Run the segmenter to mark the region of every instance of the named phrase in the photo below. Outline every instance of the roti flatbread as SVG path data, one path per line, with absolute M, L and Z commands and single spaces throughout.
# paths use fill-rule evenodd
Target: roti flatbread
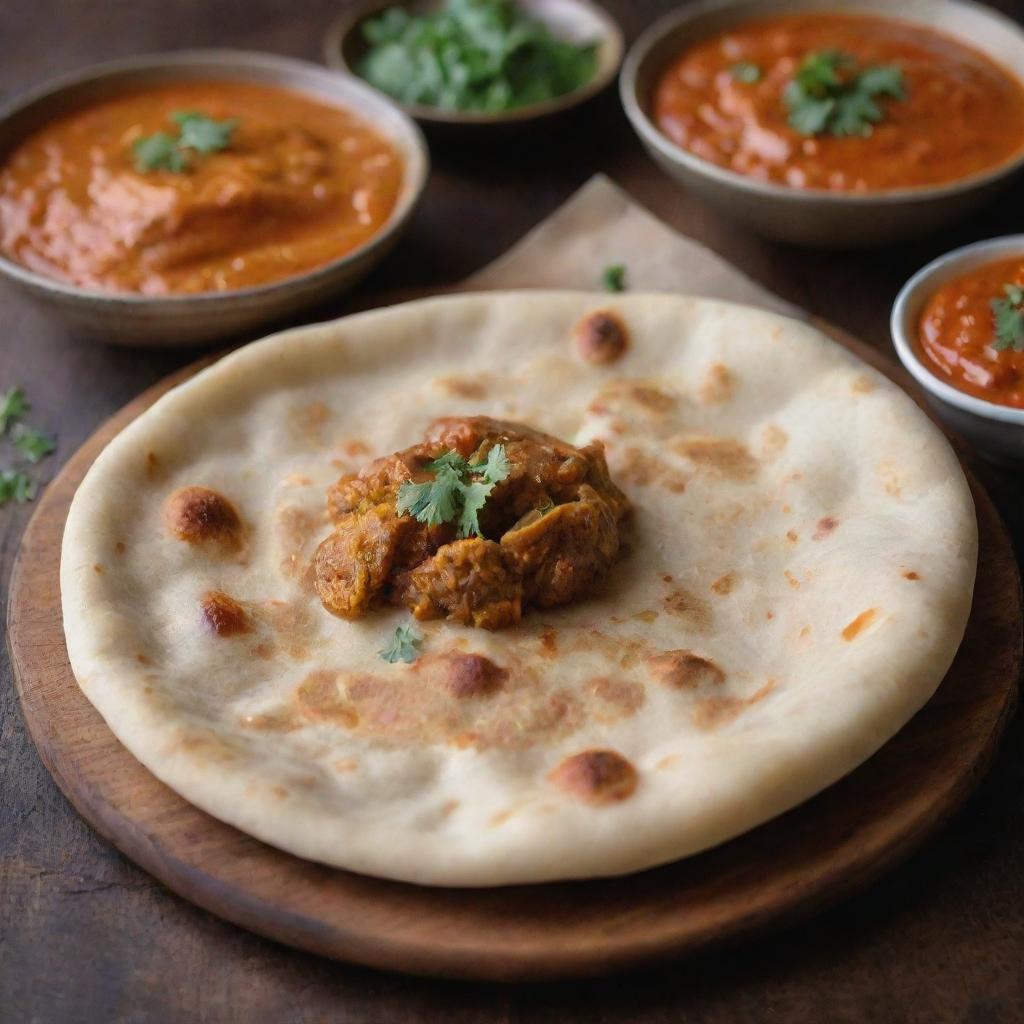
M 79 685 L 123 744 L 160 779 L 202 809 L 281 849 L 337 867 L 428 885 L 493 885 L 621 874 L 686 856 L 735 836 L 803 801 L 864 761 L 924 705 L 947 670 L 966 627 L 976 564 L 976 527 L 970 492 L 953 452 L 924 414 L 890 382 L 805 324 L 745 307 L 674 296 L 534 292 L 437 298 L 283 333 L 241 349 L 164 397 L 107 446 L 77 491 L 64 534 L 61 579 L 67 647 Z M 493 631 L 440 619 L 415 623 L 423 645 L 412 663 L 381 659 L 397 627 L 414 623 L 408 609 L 381 605 L 350 621 L 326 612 L 316 591 L 315 551 L 332 532 L 326 494 L 339 477 L 420 441 L 433 419 L 481 415 L 521 423 L 578 446 L 602 440 L 612 478 L 631 504 L 614 564 L 569 605 L 524 608 L 520 622 Z

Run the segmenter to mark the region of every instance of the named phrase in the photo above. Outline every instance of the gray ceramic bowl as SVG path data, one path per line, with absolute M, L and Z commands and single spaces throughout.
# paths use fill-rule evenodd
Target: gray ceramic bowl
M 942 380 L 924 365 L 918 357 L 915 344 L 920 317 L 927 300 L 945 283 L 979 266 L 1003 259 L 1018 256 L 1024 259 L 1024 235 L 1013 235 L 979 242 L 955 250 L 933 261 L 915 274 L 900 291 L 892 310 L 891 331 L 894 345 L 901 362 L 924 390 L 927 400 L 938 416 L 950 429 L 972 442 L 980 454 L 1003 464 L 1024 467 L 1024 410 L 996 404 L 965 393 Z
M 621 30 L 608 13 L 588 0 L 518 0 L 518 5 L 525 13 L 549 25 L 556 36 L 578 43 L 597 42 L 597 67 L 593 78 L 578 89 L 551 100 L 498 114 L 446 110 L 419 104 L 397 104 L 407 113 L 427 128 L 450 135 L 470 129 L 476 134 L 485 129 L 508 129 L 529 123 L 546 122 L 554 116 L 581 105 L 611 83 L 619 69 L 625 47 Z M 362 0 L 346 7 L 328 30 L 324 45 L 325 60 L 329 66 L 355 74 L 355 70 L 367 49 L 361 30 L 364 22 L 387 8 L 400 6 L 415 13 L 426 13 L 442 8 L 447 0 Z
M 99 341 L 144 347 L 204 344 L 284 317 L 302 308 L 343 293 L 367 273 L 393 245 L 411 215 L 427 180 L 429 161 L 427 147 L 417 126 L 395 105 L 353 77 L 330 72 L 313 64 L 273 55 L 227 50 L 209 50 L 137 57 L 96 66 L 58 79 L 16 99 L 0 112 L 0 164 L 22 139 L 53 119 L 130 88 L 193 79 L 222 79 L 278 86 L 309 94 L 312 98 L 351 109 L 369 121 L 394 144 L 405 164 L 404 185 L 392 215 L 379 233 L 354 252 L 307 272 L 259 287 L 193 295 L 158 297 L 92 291 L 55 281 L 0 256 L 0 274 Z
M 734 219 L 767 236 L 796 244 L 830 249 L 853 248 L 896 242 L 930 231 L 962 217 L 998 192 L 1024 165 L 1024 150 L 1012 161 L 985 172 L 945 185 L 860 193 L 796 188 L 758 181 L 710 163 L 676 145 L 656 127 L 649 114 L 654 85 L 667 64 L 689 45 L 738 23 L 763 16 L 818 10 L 868 13 L 913 22 L 959 38 L 990 56 L 1007 70 L 1024 67 L 1024 30 L 1005 16 L 969 0 L 865 0 L 710 0 L 689 5 L 658 21 L 641 36 L 628 53 L 620 79 L 621 98 L 628 116 L 649 154 L 674 180 Z

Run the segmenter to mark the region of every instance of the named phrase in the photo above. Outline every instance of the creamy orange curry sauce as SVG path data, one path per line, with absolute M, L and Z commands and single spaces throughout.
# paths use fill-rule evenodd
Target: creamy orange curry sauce
M 960 390 L 979 398 L 1015 408 L 1024 408 L 1024 256 L 987 263 L 941 286 L 928 300 L 921 315 L 918 332 L 918 351 L 925 365 L 937 376 Z
M 0 171 L 0 248 L 6 256 L 35 271 L 89 289 L 157 295 L 233 290 L 269 283 L 317 267 L 358 248 L 380 230 L 393 210 L 402 184 L 403 166 L 393 146 L 366 122 L 350 112 L 286 90 L 224 81 L 183 82 L 131 93 L 91 106 L 44 127 L 15 150 Z M 178 132 L 173 116 L 194 112 L 221 122 L 234 119 L 229 143 L 213 152 L 187 151 L 183 169 L 140 168 L 134 147 L 139 139 Z
M 653 115 L 660 129 L 679 146 L 708 161 L 755 179 L 802 188 L 862 191 L 932 185 L 961 179 L 1007 162 L 1024 147 L 1024 87 L 1017 78 L 974 49 L 938 32 L 893 19 L 833 13 L 814 13 L 774 17 L 741 24 L 685 50 L 663 74 L 653 96 Z M 793 106 L 787 102 L 787 90 L 809 56 L 839 52 L 847 59 L 838 74 L 847 87 L 861 69 L 880 67 L 895 69 L 901 84 L 899 97 L 881 91 L 870 97 L 882 117 L 848 134 L 799 131 L 792 125 Z

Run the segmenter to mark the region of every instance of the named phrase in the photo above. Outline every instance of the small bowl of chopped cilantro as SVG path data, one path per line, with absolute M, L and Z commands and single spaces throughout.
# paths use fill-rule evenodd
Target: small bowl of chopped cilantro
M 397 4 L 392 0 L 372 0 L 347 9 L 331 27 L 324 46 L 328 65 L 354 73 L 401 105 L 405 111 L 427 127 L 508 124 L 544 119 L 582 104 L 607 86 L 617 74 L 624 47 L 621 30 L 605 11 L 587 0 L 411 0 Z

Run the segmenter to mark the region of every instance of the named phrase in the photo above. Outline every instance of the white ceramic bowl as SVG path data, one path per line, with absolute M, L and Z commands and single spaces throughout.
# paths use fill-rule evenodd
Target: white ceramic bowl
M 970 0 L 839 0 L 701 0 L 672 13 L 652 25 L 629 50 L 620 78 L 620 92 L 625 111 L 645 148 L 671 178 L 730 217 L 767 236 L 787 242 L 826 249 L 856 248 L 895 242 L 939 228 L 960 218 L 996 194 L 1024 165 L 1024 149 L 1010 162 L 949 184 L 859 193 L 797 188 L 760 181 L 713 164 L 676 145 L 658 129 L 649 114 L 654 87 L 663 70 L 685 47 L 732 26 L 759 17 L 818 10 L 873 14 L 915 23 L 961 39 L 984 53 L 1013 74 L 1024 65 L 1024 30 L 1010 18 Z
M 954 250 L 936 259 L 917 272 L 902 288 L 891 312 L 891 332 L 894 346 L 903 365 L 924 390 L 927 401 L 945 425 L 971 442 L 982 455 L 994 461 L 1024 468 L 1024 409 L 1016 409 L 981 399 L 957 389 L 933 373 L 918 357 L 915 344 L 921 313 L 929 298 L 944 284 L 982 265 L 1016 256 L 1024 258 L 1024 234 L 1001 237 L 979 242 Z
M 429 160 L 426 144 L 417 125 L 394 104 L 355 78 L 298 60 L 266 54 L 227 50 L 210 50 L 135 57 L 99 65 L 58 79 L 14 100 L 0 112 L 0 162 L 23 139 L 53 119 L 131 88 L 192 79 L 218 79 L 277 86 L 305 93 L 322 102 L 347 107 L 363 117 L 394 144 L 404 163 L 404 181 L 396 206 L 380 231 L 361 247 L 313 270 L 256 287 L 191 295 L 155 296 L 101 292 L 73 286 L 35 272 L 0 255 L 0 274 L 98 341 L 142 347 L 179 346 L 207 343 L 288 316 L 302 308 L 336 296 L 351 288 L 382 258 L 404 229 L 421 195 L 428 176 Z

